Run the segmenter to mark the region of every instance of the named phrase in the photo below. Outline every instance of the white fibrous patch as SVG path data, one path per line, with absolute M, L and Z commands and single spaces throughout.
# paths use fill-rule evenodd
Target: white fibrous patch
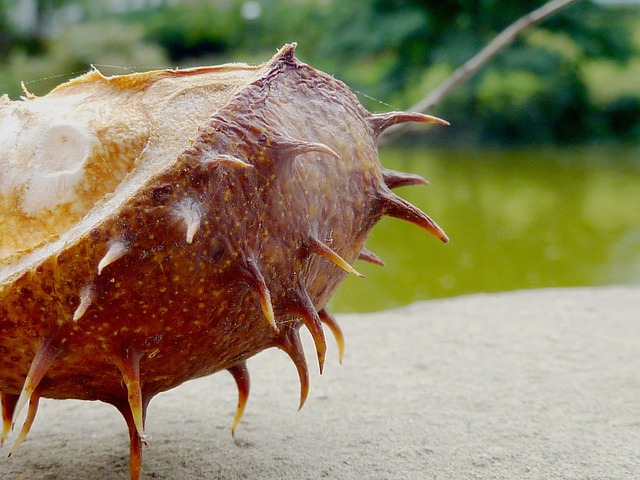
M 9 195 L 13 192 L 20 192 L 19 208 L 25 213 L 32 215 L 44 210 L 54 210 L 57 205 L 72 202 L 76 199 L 76 186 L 82 182 L 88 160 L 98 140 L 91 132 L 88 125 L 90 112 L 80 111 L 72 101 L 37 99 L 23 102 L 12 102 L 0 111 L 0 142 L 3 146 L 0 158 L 3 168 L 0 172 L 0 193 Z
M 0 143 L 4 145 L 15 145 L 18 134 L 20 130 L 20 121 L 14 112 L 10 111 L 6 114 L 0 115 Z
M 93 302 L 93 298 L 94 294 L 91 285 L 87 285 L 83 287 L 80 293 L 80 302 L 74 313 L 73 317 L 73 321 L 76 322 L 85 314 L 87 310 Z
M 116 241 L 111 243 L 106 253 L 99 263 L 98 266 L 98 275 L 101 274 L 103 269 L 112 263 L 116 261 L 126 254 L 128 249 L 126 244 L 120 241 Z
M 185 223 L 187 229 L 186 234 L 186 243 L 192 243 L 194 236 L 199 228 L 202 220 L 203 213 L 203 209 L 199 202 L 190 198 L 184 198 L 175 207 L 174 215 Z

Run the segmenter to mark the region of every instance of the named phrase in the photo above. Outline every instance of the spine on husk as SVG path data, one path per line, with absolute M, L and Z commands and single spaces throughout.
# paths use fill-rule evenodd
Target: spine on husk
M 326 350 L 323 323 L 335 334 L 341 358 L 345 342 L 337 322 L 325 306 L 346 273 L 359 275 L 352 265 L 357 258 L 380 264 L 381 259 L 363 247 L 370 230 L 384 215 L 410 221 L 447 242 L 445 234 L 428 216 L 390 191 L 394 187 L 427 183 L 420 177 L 381 168 L 377 156 L 376 137 L 389 126 L 402 122 L 445 123 L 427 115 L 394 112 L 375 115 L 366 111 L 344 84 L 296 60 L 293 46 L 286 46 L 247 83 L 233 93 L 227 103 L 202 122 L 189 145 L 173 158 L 159 161 L 145 157 L 167 139 L 150 137 L 133 164 L 156 163 L 151 174 L 128 173 L 129 184 L 115 188 L 96 203 L 76 225 L 5 261 L 0 292 L 0 387 L 5 440 L 19 411 L 27 407 L 26 419 L 10 453 L 24 440 L 33 421 L 40 397 L 100 400 L 116 406 L 127 421 L 131 442 L 131 479 L 139 479 L 146 407 L 153 396 L 187 380 L 227 369 L 233 376 L 240 392 L 232 432 L 236 429 L 249 395 L 249 376 L 245 361 L 262 350 L 275 346 L 290 355 L 301 381 L 300 407 L 309 393 L 308 370 L 298 331 L 303 326 L 311 331 L 321 372 Z

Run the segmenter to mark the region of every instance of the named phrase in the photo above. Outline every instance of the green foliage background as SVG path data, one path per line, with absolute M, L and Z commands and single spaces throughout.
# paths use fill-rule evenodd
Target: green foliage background
M 255 63 L 265 61 L 285 42 L 297 41 L 299 58 L 343 80 L 355 90 L 370 110 L 407 109 L 516 19 L 544 3 L 530 0 L 348 0 L 229 0 L 187 1 L 31 0 L 32 9 L 24 13 L 25 0 L 0 0 L 0 90 L 17 99 L 21 80 L 35 94 L 43 94 L 56 85 L 95 66 L 108 75 L 152 68 L 240 61 Z M 456 128 L 434 131 L 428 141 L 474 144 L 557 143 L 582 143 L 597 140 L 640 140 L 640 6 L 605 6 L 583 0 L 532 30 L 499 55 L 491 64 L 438 107 Z

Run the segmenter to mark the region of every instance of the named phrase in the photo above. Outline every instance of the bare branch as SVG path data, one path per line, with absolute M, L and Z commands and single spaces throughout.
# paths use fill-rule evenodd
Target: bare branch
M 512 43 L 521 34 L 528 28 L 541 22 L 578 0 L 552 0 L 522 17 L 510 25 L 499 34 L 488 44 L 474 56 L 460 67 L 436 88 L 416 104 L 408 109 L 412 112 L 425 112 L 431 110 L 440 103 L 456 88 L 474 75 L 501 51 Z M 391 128 L 382 136 L 379 143 L 384 143 L 397 135 L 401 131 L 405 130 L 409 124 L 403 124 Z

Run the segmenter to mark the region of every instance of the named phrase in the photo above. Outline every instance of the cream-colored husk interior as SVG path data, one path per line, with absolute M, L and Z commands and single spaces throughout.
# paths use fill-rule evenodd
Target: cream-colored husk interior
M 0 98 L 0 280 L 20 268 L 29 256 L 31 260 L 46 256 L 62 246 L 58 240 L 69 242 L 69 235 L 96 221 L 130 197 L 149 176 L 177 158 L 195 136 L 200 125 L 229 101 L 231 97 L 258 76 L 262 68 L 230 63 L 219 67 L 158 71 L 108 78 L 94 71 L 60 86 L 44 97 L 30 97 L 21 101 L 11 101 L 5 96 Z

